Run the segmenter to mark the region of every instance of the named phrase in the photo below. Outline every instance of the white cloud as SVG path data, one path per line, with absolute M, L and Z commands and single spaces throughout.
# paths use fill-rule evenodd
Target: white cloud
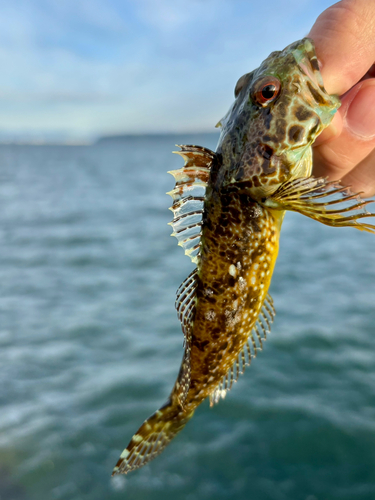
M 280 9 L 280 2 L 274 0 L 264 3 L 245 0 L 127 0 L 68 0 L 62 1 L 22 0 L 16 4 L 0 5 L 0 67 L 4 69 L 0 75 L 0 129 L 23 132 L 63 131 L 82 136 L 111 132 L 194 130 L 211 129 L 231 103 L 234 84 L 240 75 L 254 68 L 270 51 L 281 48 L 305 34 L 318 14 L 332 2 L 325 0 L 291 0 Z

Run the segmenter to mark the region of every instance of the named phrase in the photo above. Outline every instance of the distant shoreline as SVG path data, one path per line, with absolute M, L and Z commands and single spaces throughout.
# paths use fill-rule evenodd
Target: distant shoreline
M 165 133 L 156 133 L 134 134 L 117 134 L 99 137 L 93 144 L 99 144 L 126 141 L 130 139 L 134 140 L 141 139 L 151 139 L 165 137 L 182 137 L 203 136 L 201 135 L 210 136 L 218 136 L 220 132 L 213 131 L 215 132 L 183 132 L 175 133 L 177 132 Z
M 153 133 L 149 133 L 117 134 L 100 136 L 91 140 L 67 139 L 56 140 L 40 139 L 0 139 L 0 147 L 3 146 L 87 146 L 109 144 L 115 144 L 132 140 L 146 140 L 170 137 L 183 138 L 203 136 L 219 137 L 219 131 L 214 131 L 212 132 L 187 132 Z

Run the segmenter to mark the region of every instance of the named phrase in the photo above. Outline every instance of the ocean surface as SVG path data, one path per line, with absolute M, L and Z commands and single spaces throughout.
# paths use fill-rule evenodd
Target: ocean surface
M 174 307 L 175 291 L 193 267 L 171 234 L 170 198 L 164 194 L 173 188 L 173 178 L 165 172 L 182 166 L 182 158 L 171 154 L 175 143 L 197 143 L 214 149 L 218 137 L 210 135 L 131 138 L 89 146 L 0 146 L 0 500 L 163 500 L 167 498 L 193 500 L 360 500 L 375 499 L 375 236 L 351 229 L 329 228 L 296 214 L 287 214 L 282 231 L 280 252 L 271 287 L 277 313 L 272 332 L 258 357 L 221 403 L 211 409 L 205 401 L 187 427 L 155 461 L 127 476 L 110 478 L 112 468 L 138 426 L 165 401 L 175 381 L 182 355 L 182 335 Z

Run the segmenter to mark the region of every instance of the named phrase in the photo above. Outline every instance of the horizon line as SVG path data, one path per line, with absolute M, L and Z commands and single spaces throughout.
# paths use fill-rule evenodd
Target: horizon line
M 213 130 L 215 131 L 197 131 L 175 132 L 141 132 L 119 133 L 98 135 L 90 139 L 78 138 L 72 138 L 60 139 L 44 137 L 30 138 L 0 138 L 0 145 L 3 146 L 54 146 L 88 146 L 98 144 L 101 142 L 121 140 L 128 138 L 157 137 L 192 135 L 219 135 L 219 131 Z

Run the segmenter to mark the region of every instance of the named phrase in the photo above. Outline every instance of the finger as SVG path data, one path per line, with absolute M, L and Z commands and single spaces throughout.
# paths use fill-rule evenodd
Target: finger
M 330 94 L 342 95 L 346 92 L 363 77 L 375 61 L 375 0 L 343 0 L 326 9 L 317 19 L 309 34 L 315 43 L 317 56 L 321 64 L 321 70 L 325 87 Z
M 375 64 L 373 64 L 368 71 L 364 76 L 362 79 L 363 80 L 370 78 L 374 78 L 375 76 Z
M 331 123 L 318 137 L 314 143 L 314 147 L 327 142 L 331 141 L 339 135 L 341 134 L 343 126 L 343 120 L 342 116 L 343 108 L 341 108 L 341 111 L 336 113 Z M 375 63 L 364 76 L 361 80 L 362 81 L 373 78 L 375 78 Z
M 313 144 L 314 149 L 322 144 L 326 144 L 332 141 L 338 137 L 342 132 L 343 126 L 344 126 L 342 113 L 339 108 L 339 112 L 336 112 L 330 125 L 325 129 L 323 131 L 317 138 Z
M 352 191 L 357 192 L 361 192 L 363 197 L 369 197 L 375 195 L 375 180 L 374 176 L 375 166 L 375 150 L 373 150 L 368 156 L 346 175 L 342 179 L 342 184 L 345 185 L 350 186 Z
M 341 178 L 346 175 L 360 162 L 366 158 L 375 147 L 375 79 L 371 78 L 359 83 L 348 92 L 342 99 L 342 105 L 338 112 L 339 118 L 335 121 L 341 125 L 341 131 L 338 136 L 328 137 L 328 141 L 324 141 L 324 137 L 317 142 L 314 148 L 314 176 L 327 176 L 333 180 Z

